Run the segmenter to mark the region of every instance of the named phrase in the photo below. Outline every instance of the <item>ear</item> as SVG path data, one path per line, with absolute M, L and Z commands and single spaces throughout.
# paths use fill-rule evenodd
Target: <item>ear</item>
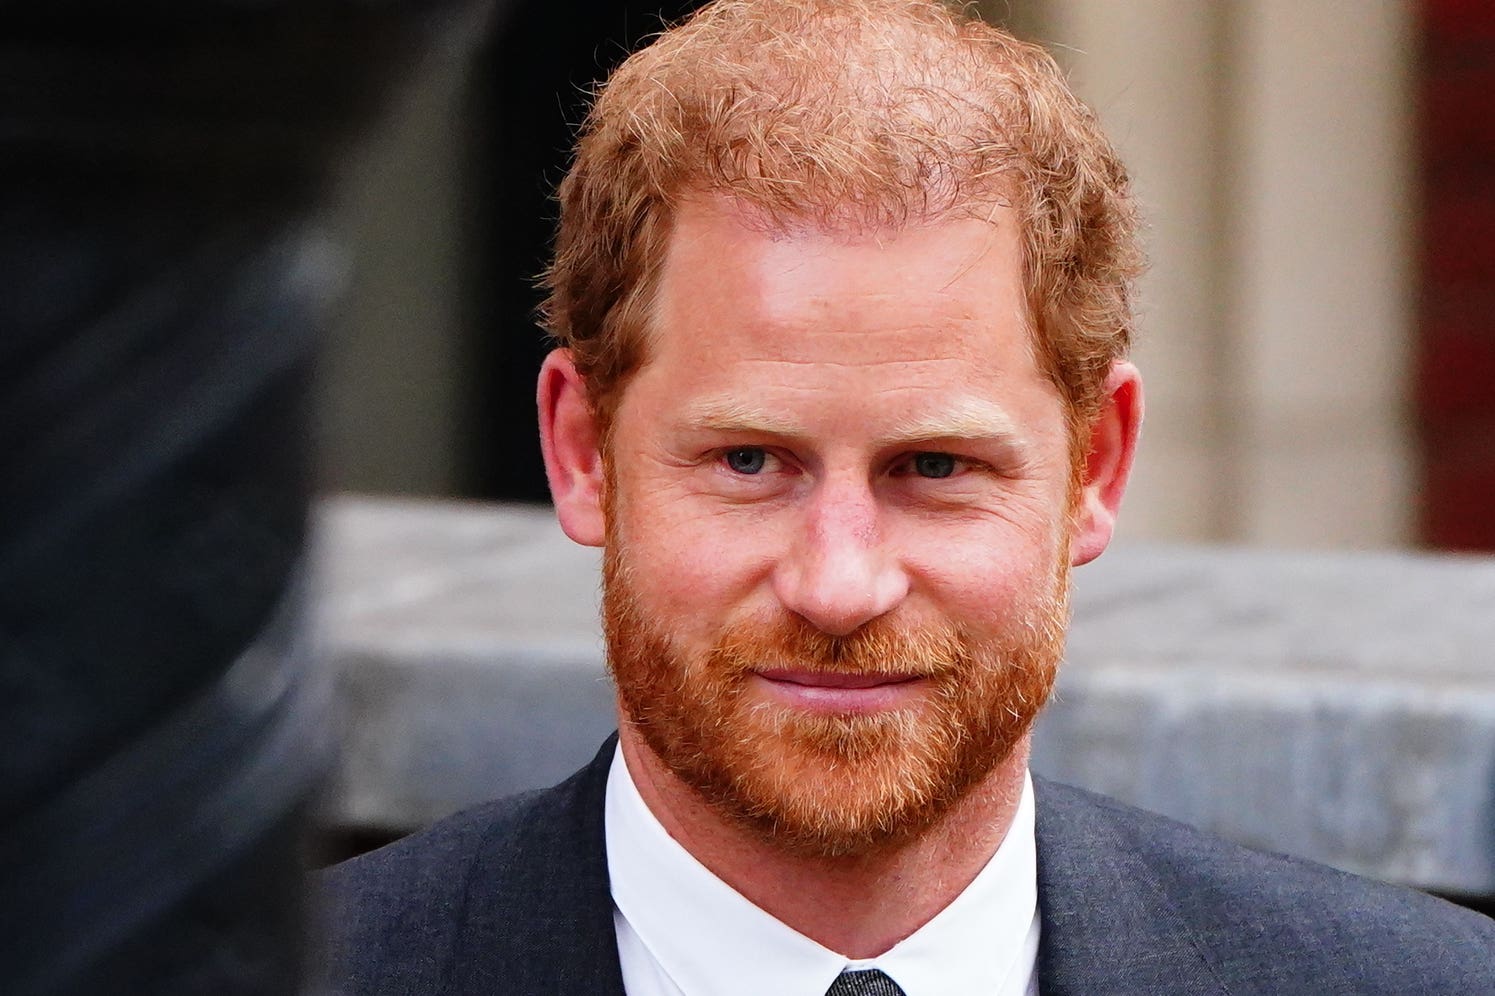
M 600 432 L 587 400 L 585 382 L 577 370 L 569 350 L 558 349 L 551 352 L 543 363 L 538 382 L 537 399 L 542 450 L 549 484 L 558 519 L 565 534 L 576 542 L 587 546 L 602 546 L 606 535 L 602 500 L 604 473 L 600 444 Z
M 1100 556 L 1110 542 L 1137 446 L 1144 410 L 1142 385 L 1139 372 L 1130 362 L 1116 361 L 1104 385 L 1105 398 L 1101 411 L 1091 427 L 1090 441 L 1071 539 L 1071 563 L 1077 567 Z

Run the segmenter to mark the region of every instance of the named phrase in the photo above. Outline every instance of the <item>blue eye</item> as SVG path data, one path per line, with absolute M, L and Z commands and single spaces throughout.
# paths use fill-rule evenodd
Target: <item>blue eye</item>
M 748 475 L 754 475 L 759 473 L 763 470 L 766 460 L 766 452 L 759 448 L 746 447 L 729 450 L 725 453 L 725 460 L 730 469 L 737 473 Z
M 919 476 L 927 478 L 945 478 L 951 476 L 956 468 L 955 458 L 949 454 L 932 452 L 923 452 L 913 455 L 913 466 L 915 471 Z

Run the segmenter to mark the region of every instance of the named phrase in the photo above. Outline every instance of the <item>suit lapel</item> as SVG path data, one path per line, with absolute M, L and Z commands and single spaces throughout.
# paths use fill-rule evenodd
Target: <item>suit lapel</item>
M 1080 791 L 1035 778 L 1036 825 L 1041 933 L 1038 975 L 1041 996 L 1123 996 L 1172 992 L 1207 994 L 1227 992 L 1196 942 L 1195 931 L 1168 897 L 1167 885 L 1145 861 L 1115 822 L 1107 819 L 1104 806 Z
M 616 739 L 612 737 L 588 766 L 559 787 L 540 794 L 515 833 L 481 848 L 469 872 L 463 909 L 449 969 L 444 996 L 492 996 L 499 993 L 531 993 L 552 996 L 624 996 L 607 870 L 603 823 L 605 786 Z

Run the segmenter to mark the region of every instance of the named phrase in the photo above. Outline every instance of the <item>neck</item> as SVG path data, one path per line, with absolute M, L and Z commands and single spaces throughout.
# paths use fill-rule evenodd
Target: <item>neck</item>
M 816 858 L 785 850 L 722 815 L 669 771 L 624 721 L 619 736 L 629 772 L 647 806 L 669 834 L 710 871 L 765 912 L 818 943 L 850 959 L 876 958 L 933 918 L 969 885 L 1001 844 L 1013 820 L 1021 793 L 1029 750 L 1026 736 L 1005 760 L 922 835 L 884 850 L 839 858 Z

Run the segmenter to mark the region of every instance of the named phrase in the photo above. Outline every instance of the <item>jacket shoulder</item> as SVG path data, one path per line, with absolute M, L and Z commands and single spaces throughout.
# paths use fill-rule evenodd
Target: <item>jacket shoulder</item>
M 531 792 L 474 807 L 388 845 L 331 867 L 315 876 L 313 894 L 323 931 L 322 961 L 348 992 L 377 991 L 362 980 L 380 979 L 378 991 L 435 991 L 444 977 L 480 855 L 502 854 L 512 843 L 518 830 L 546 803 L 542 793 Z
M 1353 875 L 1302 859 L 1249 849 L 1182 823 L 1080 790 L 1045 782 L 1039 798 L 1040 818 L 1062 827 L 1056 836 L 1080 847 L 1069 856 L 1050 854 L 1050 861 L 1091 864 L 1089 877 L 1142 892 L 1155 927 L 1183 933 L 1226 990 L 1235 993 L 1488 993 L 1495 990 L 1495 920 L 1426 894 Z M 1059 875 L 1086 876 L 1085 868 L 1069 867 Z
M 432 828 L 323 872 L 314 894 L 324 926 L 324 945 L 319 962 L 327 991 L 345 996 L 421 993 L 474 996 L 496 992 L 538 992 L 591 995 L 622 992 L 606 864 L 603 807 L 608 769 L 616 741 L 609 739 L 592 763 L 558 786 L 480 806 L 437 823 Z

